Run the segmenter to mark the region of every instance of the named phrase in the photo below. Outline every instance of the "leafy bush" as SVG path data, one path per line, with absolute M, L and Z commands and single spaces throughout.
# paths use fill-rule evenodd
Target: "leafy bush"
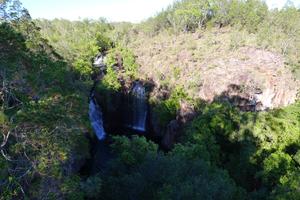
M 235 25 L 239 24 L 250 32 L 256 32 L 259 26 L 268 15 L 268 8 L 266 4 L 259 0 L 250 0 L 246 1 L 240 0 L 233 0 L 229 1 L 223 0 L 182 0 L 176 2 L 166 10 L 161 12 L 154 18 L 150 18 L 149 20 L 142 24 L 142 29 L 146 32 L 154 35 L 163 30 L 172 28 L 174 32 L 183 31 L 185 32 L 190 31 L 196 31 L 194 29 L 206 27 L 207 24 L 212 22 L 219 26 L 230 25 L 228 24 Z
M 294 171 L 296 172 L 290 172 L 286 175 L 282 177 L 281 176 L 280 183 L 272 192 L 270 199 L 278 200 L 289 199 L 293 200 L 299 198 L 300 194 L 299 190 L 300 184 L 300 172 L 298 171 Z
M 78 71 L 78 72 L 80 75 L 88 77 L 89 76 L 92 74 L 92 66 L 90 62 L 86 60 L 82 59 L 79 59 L 75 61 L 73 65 L 75 70 Z
M 101 195 L 102 181 L 98 174 L 94 176 L 89 177 L 86 181 L 81 183 L 81 188 L 84 193 L 86 197 L 91 198 L 96 198 Z
M 80 177 L 76 176 L 71 176 L 73 177 L 69 177 L 62 185 L 62 187 L 61 189 L 64 195 L 67 200 L 83 200 L 84 198 L 84 194 L 80 189 Z
M 125 46 L 129 43 L 132 36 L 136 36 L 134 35 L 138 32 L 137 31 L 134 25 L 128 22 L 119 22 L 121 23 L 116 23 L 112 26 L 115 28 L 111 31 L 110 36 L 112 40 L 115 44 L 121 44 Z
M 110 170 L 106 172 L 103 187 L 102 199 L 192 199 L 245 199 L 244 191 L 236 186 L 225 171 L 216 168 L 203 160 L 197 155 L 191 159 L 191 156 L 187 157 L 182 155 L 190 155 L 189 149 L 184 147 L 176 149 L 176 153 L 171 152 L 167 154 L 157 153 L 157 146 L 151 142 L 147 142 L 145 138 L 141 137 L 134 137 L 131 139 L 124 137 L 117 137 L 112 147 L 116 152 L 117 158 L 111 163 Z M 112 191 L 118 191 L 117 193 Z
M 185 99 L 187 98 L 187 94 L 185 93 L 183 88 L 179 87 L 177 87 L 172 92 L 169 98 L 165 100 L 160 101 L 156 106 L 154 101 L 154 111 L 158 118 L 158 119 L 160 126 L 164 127 L 172 120 L 176 118 L 176 114 L 178 110 L 180 107 L 180 101 Z
M 23 19 L 11 22 L 0 23 L 0 43 L 1 53 L 0 66 L 1 81 L 6 83 L 0 87 L 1 95 L 3 91 L 10 93 L 8 98 L 0 98 L 1 114 L 6 113 L 4 118 L 10 124 L 1 125 L 1 142 L 5 143 L 1 148 L 0 164 L 1 168 L 0 173 L 0 198 L 8 199 L 39 198 L 41 194 L 48 198 L 53 194 L 51 187 L 47 188 L 41 182 L 61 183 L 68 179 L 69 167 L 74 160 L 88 158 L 88 141 L 84 134 L 89 128 L 86 115 L 88 107 L 86 103 L 86 85 L 75 79 L 74 71 L 70 69 L 66 62 L 59 56 L 41 35 L 38 29 L 32 21 Z M 3 140 L 5 135 L 8 141 Z
M 136 79 L 137 77 L 138 64 L 136 63 L 134 54 L 129 50 L 130 49 L 119 47 L 117 47 L 108 52 L 106 60 L 106 63 L 107 67 L 110 67 L 120 71 L 122 70 L 121 68 L 125 69 L 124 70 L 124 74 L 120 74 L 120 75 L 124 75 L 126 78 L 131 79 Z
M 111 39 L 105 36 L 106 35 L 100 34 L 98 33 L 96 37 L 98 48 L 99 46 L 99 51 L 103 53 L 107 51 L 112 48 L 112 44 L 113 45 L 111 40 L 109 40 Z
M 133 136 L 132 140 L 129 140 L 127 137 L 123 136 L 115 136 L 114 138 L 114 142 L 112 146 L 113 150 L 117 153 L 119 161 L 120 161 L 126 165 L 135 167 L 134 166 L 142 162 L 145 158 L 147 154 L 156 154 L 158 148 L 157 144 L 155 144 L 152 142 L 147 142 L 147 140 L 143 137 Z
M 260 188 L 268 188 L 270 193 L 275 186 L 280 185 L 282 180 L 290 174 L 298 172 L 297 165 L 293 160 L 297 153 L 299 143 L 300 126 L 299 122 L 300 110 L 299 102 L 284 109 L 275 110 L 270 112 L 256 113 L 244 113 L 237 110 L 228 105 L 215 103 L 204 108 L 201 114 L 193 122 L 187 130 L 185 138 L 183 140 L 184 144 L 189 143 L 202 146 L 206 151 L 205 155 L 213 162 L 225 167 L 238 184 L 249 190 L 253 187 L 252 182 L 260 182 L 263 186 Z
M 231 1 L 231 2 L 227 12 L 228 16 L 229 16 L 230 24 L 234 25 L 239 24 L 243 27 L 244 27 L 250 32 L 256 32 L 259 24 L 262 23 L 268 14 L 268 9 L 267 5 L 263 2 L 259 0 L 250 0 L 246 1 L 235 0 Z
M 121 85 L 118 79 L 118 75 L 116 71 L 110 66 L 108 66 L 106 72 L 106 74 L 102 81 L 105 86 L 109 89 L 111 89 L 115 91 L 118 91 L 121 87 Z
M 92 62 L 93 60 L 99 52 L 104 52 L 108 50 L 112 47 L 112 43 L 110 39 L 106 36 L 107 32 L 112 30 L 112 28 L 105 20 L 101 19 L 96 21 L 90 20 L 77 21 L 73 22 L 66 20 L 60 20 L 56 19 L 52 21 L 46 20 L 36 20 L 36 22 L 41 28 L 41 32 L 44 38 L 45 37 L 58 53 L 64 57 L 68 61 L 72 64 L 75 70 L 80 74 L 81 78 L 90 79 L 90 75 L 92 71 Z
M 260 46 L 269 50 L 276 51 L 284 55 L 286 59 L 286 63 L 291 70 L 294 74 L 297 79 L 300 79 L 299 70 L 300 72 L 299 59 L 298 53 L 300 50 L 300 42 L 299 38 L 300 32 L 300 12 L 294 7 L 286 7 L 280 10 L 273 10 L 272 12 L 268 13 L 268 17 L 262 22 L 258 28 L 257 38 L 257 42 Z

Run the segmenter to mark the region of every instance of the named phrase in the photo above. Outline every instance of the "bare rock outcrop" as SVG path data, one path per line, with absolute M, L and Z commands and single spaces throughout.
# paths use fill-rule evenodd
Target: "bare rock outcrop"
M 232 30 L 229 28 L 224 28 L 211 31 L 196 33 L 194 34 L 202 36 L 197 38 L 192 34 L 183 34 L 173 37 L 166 34 L 161 34 L 152 38 L 148 38 L 142 37 L 131 44 L 131 47 L 137 56 L 137 60 L 140 65 L 140 76 L 148 77 L 152 79 L 158 87 L 167 85 L 171 89 L 181 85 L 190 97 L 197 98 L 210 102 L 221 96 L 227 95 L 228 100 L 243 110 L 265 110 L 289 105 L 296 101 L 300 86 L 299 82 L 294 77 L 289 67 L 285 65 L 285 59 L 283 55 L 277 52 L 258 48 L 258 44 L 254 40 L 246 44 L 242 44 L 232 48 Z M 237 86 L 237 91 L 230 86 Z M 147 45 L 145 43 L 147 38 Z
M 203 84 L 198 93 L 199 97 L 205 100 L 212 101 L 219 96 L 226 96 L 230 101 L 230 102 L 244 110 L 262 110 L 275 108 L 289 105 L 296 101 L 299 87 L 299 82 L 294 79 L 289 69 L 284 66 L 283 58 L 278 54 L 258 49 L 245 47 L 236 52 L 233 52 L 228 58 L 220 58 L 210 61 L 217 67 L 213 68 L 203 68 L 203 74 L 202 78 Z

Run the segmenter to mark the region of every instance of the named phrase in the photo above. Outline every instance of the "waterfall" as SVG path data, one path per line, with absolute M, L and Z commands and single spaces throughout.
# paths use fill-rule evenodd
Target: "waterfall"
M 147 101 L 145 89 L 143 85 L 138 82 L 136 82 L 131 92 L 132 96 L 132 103 L 130 111 L 131 111 L 131 117 L 132 115 L 131 121 L 128 126 L 135 130 L 144 132 L 146 129 L 147 106 Z
M 102 68 L 105 67 L 105 56 L 104 56 L 101 54 L 100 54 L 95 58 L 93 63 L 94 67 Z
M 90 98 L 89 109 L 89 118 L 94 131 L 96 134 L 98 139 L 100 140 L 104 140 L 106 135 L 103 125 L 103 122 L 101 109 L 96 103 L 92 94 L 91 100 Z

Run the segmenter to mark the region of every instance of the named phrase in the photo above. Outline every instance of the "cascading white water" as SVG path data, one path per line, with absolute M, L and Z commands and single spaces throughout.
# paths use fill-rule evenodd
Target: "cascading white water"
M 103 125 L 102 113 L 100 107 L 96 104 L 94 99 L 92 97 L 89 104 L 89 118 L 94 131 L 96 134 L 98 139 L 100 140 L 104 140 L 106 135 Z
M 147 108 L 147 102 L 145 89 L 143 85 L 137 82 L 133 88 L 131 93 L 133 98 L 132 107 L 131 112 L 132 110 L 132 120 L 130 126 L 133 129 L 139 131 L 144 131 L 146 130 L 146 126 Z
M 104 56 L 101 54 L 100 54 L 95 58 L 93 63 L 94 67 L 96 67 L 100 68 L 105 67 L 105 56 Z

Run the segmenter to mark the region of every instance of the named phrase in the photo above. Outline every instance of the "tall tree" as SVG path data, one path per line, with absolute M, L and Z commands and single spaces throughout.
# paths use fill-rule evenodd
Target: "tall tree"
M 30 15 L 27 9 L 24 8 L 22 4 L 19 0 L 0 0 L 0 21 L 16 21 L 26 19 L 31 19 Z

